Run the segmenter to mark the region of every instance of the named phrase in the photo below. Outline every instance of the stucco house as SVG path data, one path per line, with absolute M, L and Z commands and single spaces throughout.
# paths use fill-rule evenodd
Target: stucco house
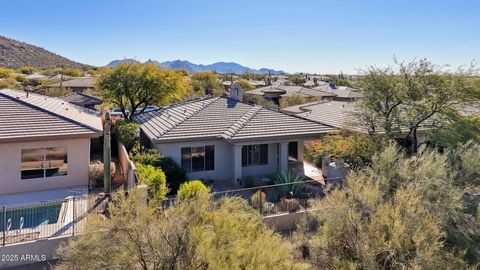
M 16 90 L 4 89 L 0 91 L 0 195 L 49 190 L 76 187 L 88 187 L 88 169 L 90 161 L 90 148 L 92 139 L 99 138 L 102 134 L 102 122 L 99 114 L 91 110 L 74 105 L 60 99 Z
M 320 138 L 324 134 L 336 131 L 334 127 L 259 106 L 242 102 L 243 91 L 231 91 L 230 97 L 213 97 L 201 98 L 171 105 L 159 110 L 138 115 L 135 119 L 141 126 L 141 140 L 143 145 L 158 150 L 161 155 L 172 158 L 186 170 L 190 179 L 210 179 L 216 181 L 228 181 L 237 184 L 246 176 L 258 177 L 281 172 L 286 172 L 289 168 L 289 161 L 303 161 L 303 141 Z

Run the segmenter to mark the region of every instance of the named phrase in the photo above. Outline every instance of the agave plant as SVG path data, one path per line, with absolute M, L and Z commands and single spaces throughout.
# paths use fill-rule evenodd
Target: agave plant
M 274 185 L 284 184 L 279 186 L 274 187 L 272 192 L 270 193 L 272 201 L 280 201 L 280 199 L 284 197 L 287 198 L 291 198 L 298 195 L 302 190 L 304 186 L 301 182 L 301 178 L 297 175 L 288 172 L 286 173 L 282 173 L 277 176 L 274 181 Z

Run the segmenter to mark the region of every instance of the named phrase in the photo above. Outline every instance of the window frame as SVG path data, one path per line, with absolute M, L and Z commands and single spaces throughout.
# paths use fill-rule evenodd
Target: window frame
M 53 177 L 59 177 L 68 175 L 68 146 L 53 146 L 49 147 L 27 148 L 20 150 L 20 180 L 30 180 L 47 179 Z M 30 161 L 24 161 L 24 151 L 42 151 L 42 160 L 36 161 L 41 163 L 41 168 L 35 169 L 39 171 L 43 171 L 43 176 L 34 177 L 29 177 L 25 176 L 23 172 L 30 171 L 34 170 L 25 169 L 23 164 Z M 57 167 L 52 165 L 52 162 L 56 160 L 51 158 L 53 154 L 49 154 L 49 151 L 53 151 L 53 149 L 64 149 L 64 153 L 62 150 L 60 157 L 64 157 L 63 160 L 62 166 Z M 49 173 L 48 170 L 57 169 L 61 170 L 64 166 L 64 172 L 60 175 Z
M 242 148 L 242 167 L 259 166 L 264 166 L 269 164 L 269 155 L 268 151 L 269 149 L 269 145 L 267 144 L 255 144 L 251 145 L 243 145 Z
M 181 166 L 187 173 L 211 171 L 215 170 L 215 145 L 211 145 L 197 146 L 185 147 L 181 147 Z M 203 164 L 202 168 L 199 167 L 194 170 L 194 157 L 194 151 L 193 153 L 194 147 L 196 150 L 201 149 L 203 150 L 201 152 L 197 151 L 196 154 L 200 154 L 200 156 L 203 160 Z M 187 158 L 184 158 L 184 151 L 186 154 L 187 150 L 190 153 Z M 211 159 L 211 162 L 207 162 L 207 158 Z M 189 165 L 189 168 L 188 168 L 184 165 Z M 207 152 L 207 148 L 210 150 Z

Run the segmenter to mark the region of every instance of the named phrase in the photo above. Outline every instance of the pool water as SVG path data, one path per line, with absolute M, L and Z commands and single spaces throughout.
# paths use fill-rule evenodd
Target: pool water
M 56 204 L 52 204 L 41 206 L 25 208 L 16 208 L 12 209 L 6 208 L 6 215 L 7 225 L 10 218 L 11 220 L 11 226 L 10 230 L 20 229 L 20 223 L 23 216 L 23 228 L 32 228 L 36 227 L 40 225 L 45 225 L 52 224 L 57 222 L 59 216 L 62 203 L 58 203 Z M 4 227 L 4 216 L 3 209 L 0 208 L 0 231 L 3 231 Z

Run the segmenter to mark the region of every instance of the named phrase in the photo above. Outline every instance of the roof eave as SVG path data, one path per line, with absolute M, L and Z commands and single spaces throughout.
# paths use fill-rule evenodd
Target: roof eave
M 50 140 L 69 139 L 84 138 L 88 138 L 92 139 L 101 137 L 103 135 L 103 131 L 98 133 L 90 133 L 80 134 L 62 135 L 58 135 L 32 136 L 17 137 L 9 138 L 0 138 L 0 143 L 25 142 L 30 141 L 45 141 Z

